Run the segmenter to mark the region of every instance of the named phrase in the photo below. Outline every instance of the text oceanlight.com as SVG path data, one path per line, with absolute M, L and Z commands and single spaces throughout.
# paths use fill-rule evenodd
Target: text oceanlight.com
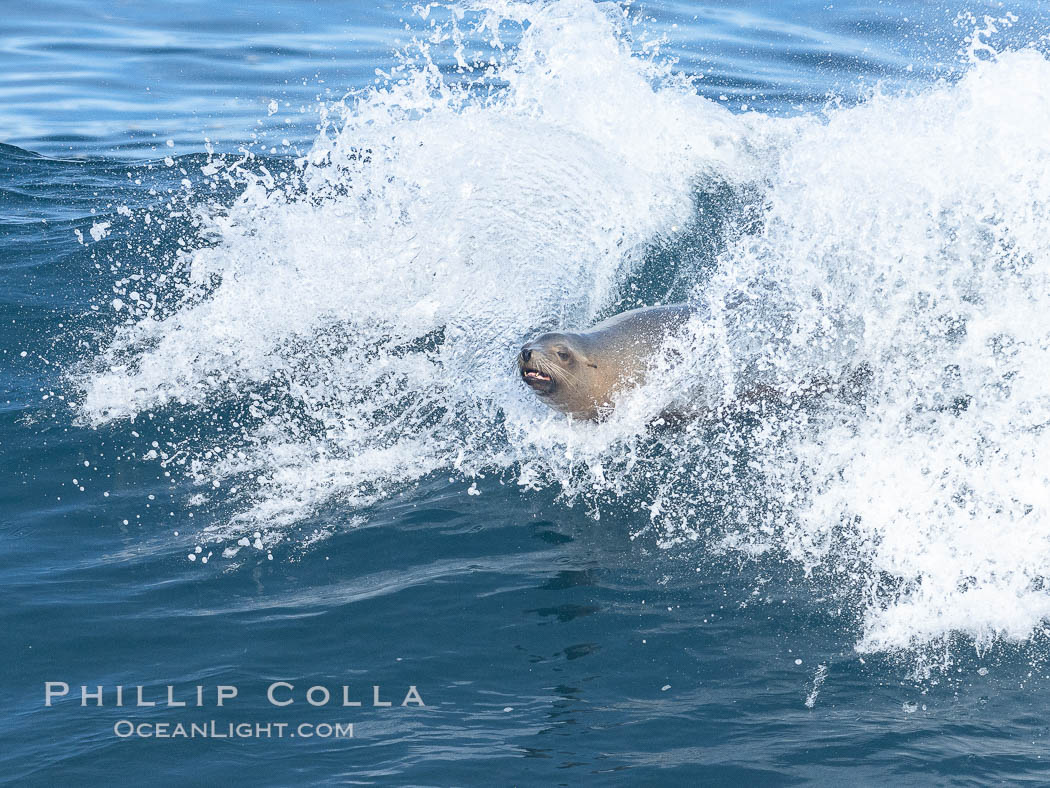
M 177 738 L 247 739 L 254 738 L 353 738 L 353 723 L 302 723 L 296 724 L 279 722 L 255 723 L 243 722 L 239 723 L 210 721 L 201 723 L 139 722 L 120 720 L 114 724 L 113 733 L 120 738 L 154 738 L 158 739 Z

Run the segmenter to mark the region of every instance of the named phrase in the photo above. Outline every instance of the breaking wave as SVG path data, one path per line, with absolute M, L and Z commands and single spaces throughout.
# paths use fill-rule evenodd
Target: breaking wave
M 625 23 L 621 7 L 580 0 L 533 5 L 505 2 L 446 12 L 376 87 L 329 108 L 314 147 L 293 165 L 214 157 L 203 165 L 204 184 L 244 184 L 233 205 L 197 208 L 192 236 L 165 271 L 116 284 L 117 333 L 92 363 L 76 372 L 82 418 L 93 425 L 161 415 L 170 428 L 140 452 L 220 494 L 236 510 L 200 534 L 209 543 L 273 546 L 326 505 L 356 514 L 436 472 L 471 480 L 493 474 L 526 490 L 553 486 L 594 513 L 625 506 L 642 534 L 669 548 L 766 556 L 792 561 L 857 605 L 861 651 L 917 647 L 961 631 L 979 641 L 1028 638 L 1050 612 L 1050 396 L 1050 137 L 1050 61 L 1037 49 L 996 53 L 975 33 L 970 66 L 960 79 L 901 96 L 874 92 L 861 104 L 792 119 L 733 112 L 704 98 Z M 702 317 L 660 354 L 647 385 L 623 397 L 613 417 L 600 425 L 573 423 L 532 400 L 512 371 L 515 349 L 537 331 L 588 324 L 632 306 L 686 299 L 705 306 Z M 666 405 L 687 396 L 717 414 L 677 428 L 650 425 Z M 428 53 L 449 46 L 461 67 L 440 69 Z M 484 41 L 484 63 L 469 60 L 465 39 Z M 775 398 L 749 396 L 758 386 L 781 393 Z

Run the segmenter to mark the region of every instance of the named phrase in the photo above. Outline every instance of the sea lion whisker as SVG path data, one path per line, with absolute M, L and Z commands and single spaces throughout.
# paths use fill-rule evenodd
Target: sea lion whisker
M 546 359 L 543 359 L 544 368 L 543 369 L 544 373 L 553 378 L 557 375 L 564 381 L 576 384 L 580 381 L 579 376 L 567 369 L 559 368 L 553 363 Z

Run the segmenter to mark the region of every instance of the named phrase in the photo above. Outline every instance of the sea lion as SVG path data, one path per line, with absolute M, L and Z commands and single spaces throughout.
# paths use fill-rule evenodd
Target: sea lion
M 598 421 L 612 410 L 616 393 L 641 382 L 652 359 L 669 335 L 683 326 L 696 312 L 695 308 L 685 304 L 634 309 L 614 316 L 584 331 L 544 333 L 521 348 L 517 361 L 522 380 L 548 405 L 577 419 Z

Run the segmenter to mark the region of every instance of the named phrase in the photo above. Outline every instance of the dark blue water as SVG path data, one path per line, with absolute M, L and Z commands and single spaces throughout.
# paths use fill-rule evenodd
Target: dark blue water
M 1045 114 L 1049 19 L 1043 4 L 759 3 L 438 7 L 282 2 L 89 3 L 62 0 L 12 4 L 0 26 L 0 586 L 3 590 L 0 774 L 13 784 L 801 784 L 977 784 L 1047 780 L 1047 526 L 1043 402 L 1011 368 L 1011 394 L 975 363 L 970 408 L 936 408 L 959 337 L 927 329 L 979 304 L 1005 304 L 989 345 L 1028 348 L 1018 362 L 1040 374 L 1045 304 L 967 274 L 980 258 L 1033 277 L 1048 269 Z M 727 423 L 665 433 L 629 419 L 598 427 L 553 418 L 521 390 L 508 362 L 519 342 L 545 326 L 583 323 L 632 305 L 684 298 L 744 260 L 779 294 L 825 289 L 822 303 L 854 304 L 867 330 L 856 354 L 913 346 L 924 359 L 906 396 L 892 387 L 788 453 L 791 417 L 727 417 Z M 900 325 L 926 328 L 896 337 L 865 298 L 874 292 L 903 292 Z M 860 274 L 873 261 L 927 260 L 947 277 Z M 819 261 L 845 247 L 852 262 L 817 285 L 813 267 L 785 274 L 784 260 Z M 880 433 L 907 401 L 909 413 L 936 413 L 925 432 Z M 957 486 L 946 510 L 934 489 L 908 486 L 934 466 Z M 813 457 L 883 457 L 862 467 L 843 462 L 821 487 Z M 236 723 L 271 724 L 270 735 L 227 735 Z M 895 189 L 877 180 L 885 169 L 916 180 Z M 331 691 L 327 705 L 307 702 L 314 685 Z M 236 686 L 237 696 L 217 706 L 217 686 Z M 353 737 L 326 734 L 351 722 Z

